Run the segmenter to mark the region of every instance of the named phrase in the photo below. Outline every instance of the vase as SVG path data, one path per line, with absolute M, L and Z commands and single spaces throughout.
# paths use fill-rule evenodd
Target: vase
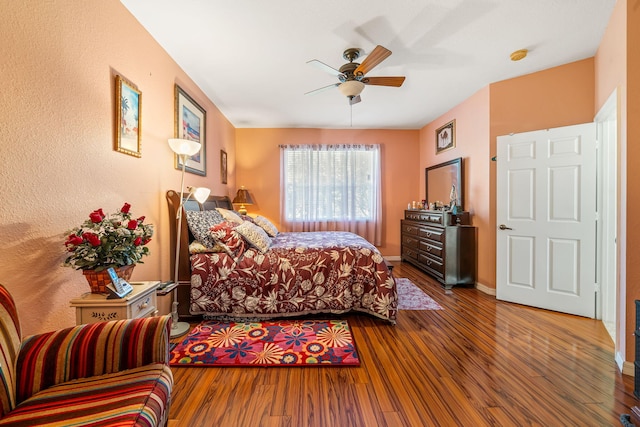
M 107 285 L 111 283 L 111 279 L 108 273 L 107 269 L 99 271 L 91 270 L 83 270 L 83 274 L 90 285 L 91 293 L 107 293 Z M 129 281 L 133 271 L 135 264 L 124 266 L 114 268 L 118 276 L 119 277 Z

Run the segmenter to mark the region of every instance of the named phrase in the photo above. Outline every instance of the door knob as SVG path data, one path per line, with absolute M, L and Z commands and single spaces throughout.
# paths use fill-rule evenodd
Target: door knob
M 507 225 L 501 224 L 499 227 L 500 230 L 512 230 L 512 228 L 505 226 Z

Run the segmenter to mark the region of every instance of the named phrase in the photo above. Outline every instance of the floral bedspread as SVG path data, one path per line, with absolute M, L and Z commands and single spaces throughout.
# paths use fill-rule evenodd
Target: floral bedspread
M 247 249 L 243 255 L 235 259 L 224 253 L 195 254 L 191 256 L 191 290 L 190 313 L 213 316 L 226 315 L 240 317 L 275 317 L 319 313 L 341 313 L 353 310 L 367 313 L 395 323 L 397 312 L 397 294 L 395 282 L 389 272 L 379 251 L 362 237 L 348 232 L 281 232 L 273 239 L 270 249 L 264 254 L 254 248 Z

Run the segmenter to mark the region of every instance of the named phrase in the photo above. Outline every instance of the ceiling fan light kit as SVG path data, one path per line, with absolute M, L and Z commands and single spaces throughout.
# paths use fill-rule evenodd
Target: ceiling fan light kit
M 360 81 L 356 80 L 350 80 L 344 82 L 340 84 L 338 88 L 341 93 L 348 98 L 352 98 L 359 95 L 364 90 L 365 84 Z
M 386 86 L 393 87 L 400 87 L 403 83 L 406 77 L 366 77 L 365 75 L 381 62 L 391 55 L 391 51 L 379 45 L 377 45 L 369 55 L 361 63 L 353 62 L 365 53 L 361 48 L 348 48 L 343 53 L 343 58 L 349 62 L 336 69 L 317 60 L 307 61 L 312 64 L 337 77 L 341 82 L 308 92 L 306 94 L 314 94 L 326 89 L 336 86 L 342 94 L 348 98 L 350 106 L 361 101 L 360 95 L 366 85 Z

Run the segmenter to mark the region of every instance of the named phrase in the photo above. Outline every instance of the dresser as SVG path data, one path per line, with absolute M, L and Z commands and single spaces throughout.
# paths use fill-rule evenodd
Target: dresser
M 106 294 L 86 293 L 77 298 L 71 300 L 70 305 L 76 309 L 76 325 L 93 323 L 101 321 L 105 321 L 140 318 L 145 317 L 155 316 L 157 312 L 157 302 L 156 291 L 160 283 L 159 281 L 149 281 L 145 282 L 130 282 L 134 290 L 123 298 L 108 299 Z
M 447 211 L 433 210 L 406 210 L 404 218 L 401 222 L 401 256 L 402 260 L 410 263 L 421 269 L 444 285 L 446 289 L 450 289 L 455 285 L 475 285 L 476 259 L 476 228 L 470 225 L 469 212 L 463 212 L 458 215 L 454 215 Z

